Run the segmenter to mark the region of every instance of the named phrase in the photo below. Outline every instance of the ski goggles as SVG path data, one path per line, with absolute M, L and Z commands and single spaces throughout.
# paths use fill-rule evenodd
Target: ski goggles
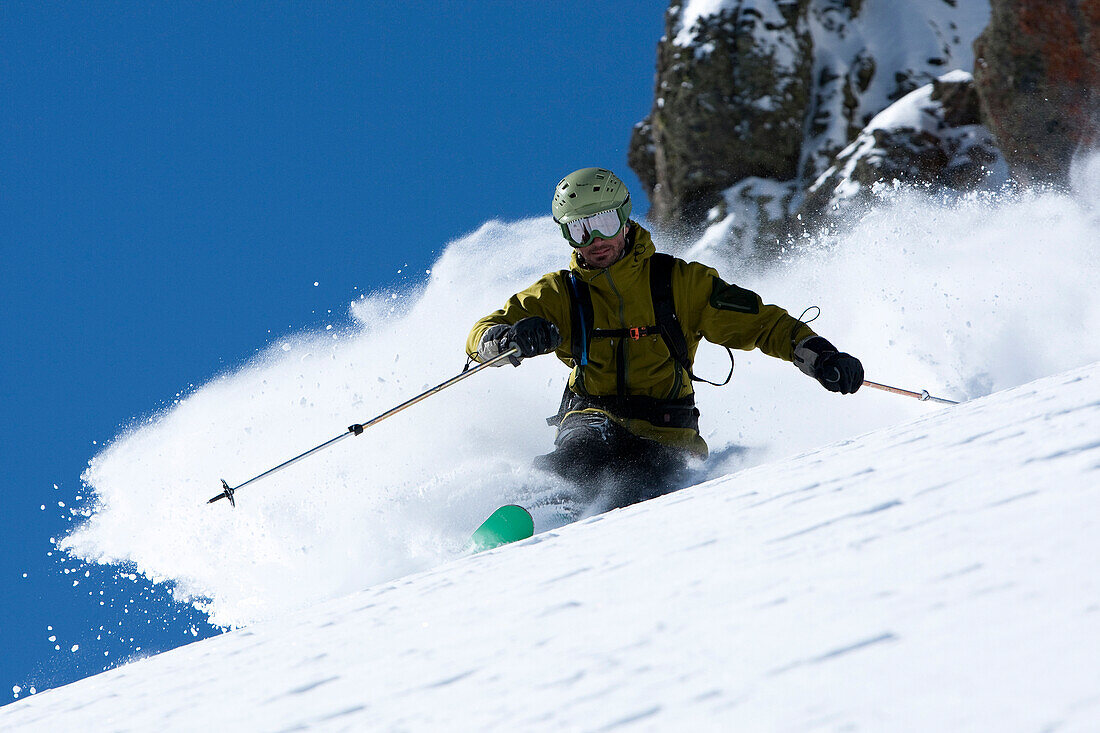
M 563 235 L 575 249 L 589 246 L 596 238 L 607 239 L 615 237 L 622 229 L 626 222 L 621 217 L 620 208 L 614 209 L 602 212 L 566 223 L 560 223 Z

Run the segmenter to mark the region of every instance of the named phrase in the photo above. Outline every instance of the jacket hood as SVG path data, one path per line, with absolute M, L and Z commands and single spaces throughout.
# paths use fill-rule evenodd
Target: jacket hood
M 635 221 L 629 220 L 630 229 L 627 236 L 626 251 L 623 257 L 609 267 L 602 269 L 591 269 L 582 266 L 579 259 L 579 254 L 576 250 L 571 254 L 570 269 L 580 276 L 582 280 L 590 283 L 605 270 L 609 270 L 612 277 L 617 281 L 626 281 L 632 279 L 640 274 L 645 263 L 656 251 L 650 233 Z

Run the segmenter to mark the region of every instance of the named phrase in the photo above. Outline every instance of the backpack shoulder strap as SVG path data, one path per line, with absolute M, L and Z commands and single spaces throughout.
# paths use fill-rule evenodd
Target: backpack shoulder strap
M 588 362 L 589 345 L 591 340 L 593 327 L 593 308 L 590 289 L 587 283 L 570 270 L 562 270 L 561 273 L 570 302 L 571 328 L 571 351 L 575 364 L 582 367 L 587 366 Z
M 731 358 L 731 370 L 725 381 L 719 384 L 699 377 L 694 374 L 686 340 L 674 306 L 672 283 L 672 274 L 676 258 L 666 253 L 654 253 L 650 259 L 650 284 L 656 322 L 657 327 L 672 357 L 685 371 L 692 381 L 699 381 L 718 386 L 723 386 L 729 382 L 732 376 L 732 352 L 727 348 Z
M 672 288 L 672 272 L 675 258 L 665 253 L 654 253 L 650 259 L 650 284 L 656 324 L 663 339 L 673 359 L 682 366 L 689 375 L 693 378 L 686 340 L 675 311 Z

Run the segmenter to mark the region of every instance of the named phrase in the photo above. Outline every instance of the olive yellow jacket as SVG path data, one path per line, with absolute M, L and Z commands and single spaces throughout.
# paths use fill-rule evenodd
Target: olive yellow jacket
M 714 269 L 698 263 L 676 259 L 671 273 L 674 307 L 693 361 L 700 339 L 740 350 L 758 349 L 771 356 L 791 362 L 795 344 L 815 334 L 810 328 L 778 306 L 764 304 L 757 294 L 722 281 Z M 586 367 L 575 364 L 571 350 L 571 304 L 568 284 L 560 271 L 543 275 L 536 283 L 509 298 L 504 307 L 477 321 L 467 339 L 467 351 L 475 360 L 483 333 L 494 324 L 513 324 L 526 317 L 539 316 L 557 325 L 563 340 L 554 354 L 571 369 L 568 388 L 581 395 L 615 396 L 617 392 L 616 344 L 612 338 L 592 338 Z M 569 268 L 589 285 L 593 309 L 593 329 L 617 329 L 651 326 L 656 323 L 650 285 L 650 257 L 656 252 L 650 233 L 631 220 L 627 240 L 627 253 L 618 261 L 605 269 L 590 269 L 582 265 L 574 251 Z M 682 398 L 693 394 L 692 383 L 682 367 L 673 358 L 660 335 L 627 340 L 625 347 L 625 393 L 663 399 Z M 658 427 L 644 420 L 623 418 L 607 413 L 632 433 L 705 456 L 708 448 L 698 432 L 689 428 Z

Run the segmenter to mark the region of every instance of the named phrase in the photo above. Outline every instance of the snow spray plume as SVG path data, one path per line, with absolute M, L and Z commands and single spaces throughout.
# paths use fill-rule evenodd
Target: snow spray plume
M 540 417 L 556 412 L 567 370 L 554 359 L 541 359 L 453 388 L 373 429 L 369 441 L 348 441 L 265 480 L 264 491 L 248 496 L 248 512 L 210 511 L 203 503 L 227 465 L 251 475 L 317 443 L 333 429 L 398 403 L 461 366 L 469 326 L 542 275 L 565 267 L 569 253 L 550 217 L 507 224 L 493 221 L 446 247 L 426 283 L 415 289 L 376 293 L 352 305 L 355 328 L 281 338 L 252 362 L 203 386 L 167 411 L 119 435 L 92 460 L 83 478 L 96 502 L 94 513 L 60 544 L 63 550 L 88 561 L 131 566 L 155 581 L 173 581 L 174 596 L 207 611 L 215 625 L 241 626 L 429 567 L 455 556 L 470 533 L 497 505 L 522 502 L 537 479 L 528 468 L 532 457 L 553 448 L 553 432 Z M 842 232 L 810 242 L 807 251 L 768 271 L 747 270 L 738 258 L 718 249 L 699 257 L 724 277 L 797 314 L 814 302 L 825 310 L 814 329 L 864 362 L 868 377 L 970 398 L 1100 360 L 1100 304 L 1096 209 L 1066 193 L 1046 192 L 939 199 L 900 188 Z M 810 449 L 928 413 L 928 406 L 867 390 L 850 396 L 832 395 L 791 365 L 747 351 L 729 388 L 698 387 L 702 432 L 713 450 L 707 469 L 715 475 Z M 725 370 L 725 350 L 702 345 L 696 362 L 700 375 Z
M 207 503 L 213 503 L 223 498 L 228 499 L 229 503 L 235 507 L 235 492 L 241 488 L 265 477 L 269 476 L 352 435 L 359 436 L 368 428 L 463 380 L 483 369 L 497 364 L 519 354 L 519 347 L 515 347 L 471 369 L 465 369 L 458 375 L 361 424 L 353 424 L 343 433 L 262 473 L 235 487 L 230 487 L 226 481 L 222 479 L 223 492 L 209 499 Z

